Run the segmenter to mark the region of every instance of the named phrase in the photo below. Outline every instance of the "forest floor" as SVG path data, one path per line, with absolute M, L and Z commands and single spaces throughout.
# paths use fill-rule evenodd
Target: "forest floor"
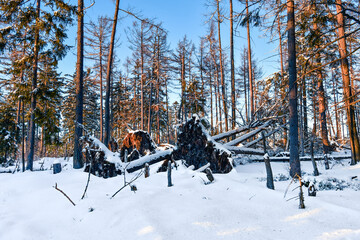
M 304 180 L 313 181 L 318 189 L 317 197 L 308 197 L 306 187 L 304 191 L 306 209 L 298 209 L 299 201 L 291 198 L 296 197 L 299 191 L 297 183 L 293 183 L 288 187 L 291 181 L 288 174 L 289 164 L 281 162 L 271 163 L 275 181 L 275 190 L 266 189 L 266 173 L 264 163 L 250 163 L 238 166 L 228 174 L 214 174 L 215 182 L 205 185 L 206 179 L 205 174 L 187 169 L 180 163 L 178 169 L 173 169 L 172 175 L 173 187 L 167 187 L 167 173 L 155 173 L 160 163 L 151 166 L 151 176 L 145 179 L 143 175 L 133 183 L 138 187 L 136 192 L 131 191 L 129 187 L 125 188 L 112 199 L 109 198 L 125 183 L 123 176 L 106 179 L 91 176 L 89 187 L 85 199 L 81 199 L 87 180 L 88 174 L 80 170 L 73 170 L 70 162 L 61 160 L 63 171 L 55 175 L 50 170 L 10 174 L 6 173 L 0 174 L 0 239 L 6 240 L 77 239 L 96 240 L 113 239 L 179 240 L 194 239 L 263 239 L 275 240 L 314 239 L 347 239 L 360 240 L 360 164 L 350 167 L 348 161 L 334 161 L 330 163 L 331 169 L 325 171 L 322 162 L 317 163 L 321 176 L 313 177 L 311 162 L 301 162 Z M 76 203 L 75 207 L 58 191 L 54 189 L 55 183 Z M 49 167 L 55 159 L 47 158 L 44 165 L 45 169 Z M 127 174 L 128 181 L 138 173 Z M 287 188 L 288 192 L 283 198 Z

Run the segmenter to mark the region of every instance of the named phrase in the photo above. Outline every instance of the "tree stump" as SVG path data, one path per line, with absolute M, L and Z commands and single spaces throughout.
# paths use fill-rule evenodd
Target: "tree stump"
M 53 163 L 53 174 L 56 174 L 61 172 L 62 168 L 61 167 L 61 163 Z
M 104 150 L 99 147 L 92 138 L 88 137 L 89 136 L 84 136 L 82 139 L 83 144 L 87 147 L 84 148 L 83 155 L 83 159 L 85 159 L 85 167 L 84 171 L 87 172 L 91 171 L 91 174 L 101 177 L 106 178 L 110 177 L 114 177 L 120 174 L 121 174 L 121 170 L 118 170 L 115 165 L 115 164 L 107 161 L 106 158 Z M 105 148 L 107 147 L 103 146 L 101 147 Z
M 185 160 L 185 164 L 189 166 L 193 165 L 195 170 L 209 163 L 210 163 L 210 168 L 213 173 L 227 173 L 232 170 L 232 166 L 230 162 L 231 153 L 225 149 L 220 148 L 215 141 L 211 139 L 211 138 L 202 125 L 199 120 L 194 117 L 188 121 L 184 124 L 180 126 L 178 130 L 177 145 L 177 149 L 173 153 L 175 159 L 181 159 Z

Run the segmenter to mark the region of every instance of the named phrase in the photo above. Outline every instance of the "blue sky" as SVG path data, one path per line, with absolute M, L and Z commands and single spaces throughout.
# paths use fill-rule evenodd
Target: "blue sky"
M 185 34 L 197 45 L 200 37 L 206 34 L 207 27 L 204 23 L 208 18 L 207 14 L 211 11 L 206 5 L 207 0 L 120 0 L 120 8 L 125 9 L 130 8 L 139 13 L 145 18 L 156 19 L 156 22 L 162 22 L 164 29 L 168 30 L 168 38 L 171 48 L 175 48 L 178 42 Z M 252 37 L 252 49 L 255 55 L 263 69 L 265 77 L 279 69 L 278 57 L 272 57 L 268 59 L 271 56 L 277 54 L 276 45 L 268 43 L 269 39 L 260 36 L 264 34 L 257 28 L 252 27 L 251 31 Z M 94 5 L 86 10 L 85 22 L 89 22 L 90 19 L 96 20 L 98 16 L 108 16 L 112 18 L 114 13 L 115 4 L 113 0 L 96 0 Z M 116 54 L 121 54 L 121 59 L 124 59 L 131 54 L 124 30 L 135 20 L 133 17 L 128 16 L 118 23 L 117 35 L 120 39 L 121 45 Z M 63 61 L 59 64 L 59 70 L 65 73 L 71 74 L 75 71 L 76 57 L 76 48 L 74 47 Z M 237 29 L 239 35 L 234 38 L 235 46 L 235 66 L 238 66 L 238 61 L 242 47 L 247 45 L 246 34 L 246 29 L 241 27 Z M 221 25 L 221 31 L 224 51 L 229 51 L 229 21 L 225 20 Z M 68 31 L 69 37 L 67 41 L 69 45 L 75 46 L 76 40 L 76 22 Z M 233 0 L 234 4 L 234 11 L 240 11 L 244 8 L 237 0 Z M 222 4 L 226 12 L 228 12 L 228 0 L 222 0 Z M 89 6 L 93 0 L 85 1 L 85 5 Z M 121 17 L 127 16 L 124 12 L 119 12 Z M 77 4 L 77 0 L 71 0 L 72 4 Z

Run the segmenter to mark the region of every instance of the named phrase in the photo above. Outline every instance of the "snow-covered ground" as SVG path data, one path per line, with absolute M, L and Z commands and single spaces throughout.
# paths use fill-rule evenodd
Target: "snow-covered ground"
M 349 166 L 348 162 L 332 162 L 332 169 L 325 171 L 323 165 L 319 164 L 319 169 L 322 175 L 316 178 L 316 185 L 323 190 L 317 192 L 317 197 L 308 197 L 304 187 L 306 209 L 298 209 L 298 200 L 287 200 L 298 195 L 298 189 L 291 191 L 298 185 L 292 184 L 284 199 L 284 194 L 291 180 L 288 176 L 288 163 L 272 163 L 276 190 L 266 189 L 265 175 L 266 171 L 263 163 L 252 163 L 237 166 L 230 174 L 215 174 L 215 182 L 205 185 L 206 176 L 202 173 L 192 171 L 180 165 L 177 170 L 172 170 L 173 187 L 167 187 L 167 173 L 156 173 L 159 164 L 151 165 L 151 174 L 149 178 L 140 177 L 135 183 L 137 190 L 134 194 L 128 186 L 111 199 L 111 195 L 123 186 L 123 176 L 107 179 L 92 176 L 86 197 L 81 200 L 88 176 L 84 171 L 71 169 L 71 162 L 62 161 L 63 171 L 54 175 L 51 170 L 10 174 L 6 173 L 0 174 L 0 240 L 55 239 L 84 239 L 88 240 L 119 239 L 172 239 L 184 240 L 189 239 L 269 239 L 273 240 L 288 239 L 349 239 L 356 240 L 360 239 L 360 165 Z M 303 178 L 313 181 L 311 162 L 302 162 Z M 53 188 L 55 184 L 75 202 L 75 207 L 58 191 Z M 56 159 L 46 159 L 45 169 Z M 128 181 L 138 173 L 127 174 Z

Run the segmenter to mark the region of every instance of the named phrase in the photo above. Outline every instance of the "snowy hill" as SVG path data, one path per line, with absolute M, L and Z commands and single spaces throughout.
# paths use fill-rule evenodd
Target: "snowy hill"
M 195 239 L 303 239 L 360 239 L 360 182 L 360 165 L 349 166 L 347 162 L 336 162 L 331 170 L 325 171 L 323 166 L 318 166 L 321 174 L 315 181 L 319 190 L 316 197 L 308 197 L 304 188 L 306 209 L 299 209 L 297 200 L 286 200 L 298 195 L 298 189 L 293 190 L 297 185 L 292 183 L 285 199 L 284 194 L 291 180 L 288 176 L 288 163 L 272 163 L 275 181 L 275 190 L 267 189 L 264 179 L 266 175 L 264 163 L 252 163 L 238 166 L 228 174 L 215 174 L 215 182 L 205 185 L 207 179 L 205 174 L 186 169 L 180 162 L 178 169 L 173 169 L 172 175 L 173 187 L 167 187 L 167 173 L 156 173 L 159 164 L 151 165 L 151 174 L 149 178 L 140 177 L 135 183 L 137 191 L 133 193 L 128 186 L 111 199 L 111 195 L 123 186 L 123 176 L 107 179 L 91 176 L 89 188 L 85 198 L 81 200 L 88 174 L 80 170 L 72 170 L 70 162 L 61 161 L 63 166 L 67 164 L 62 172 L 54 175 L 51 170 L 10 174 L 0 174 L 0 239 L 11 240 L 26 239 L 85 239 L 89 240 L 118 239 L 172 239 L 176 240 Z M 313 181 L 311 162 L 302 162 L 303 178 Z M 75 207 L 58 191 L 52 187 L 56 184 L 76 203 Z M 44 165 L 48 166 L 55 159 L 47 159 Z M 127 181 L 138 173 L 127 174 Z

